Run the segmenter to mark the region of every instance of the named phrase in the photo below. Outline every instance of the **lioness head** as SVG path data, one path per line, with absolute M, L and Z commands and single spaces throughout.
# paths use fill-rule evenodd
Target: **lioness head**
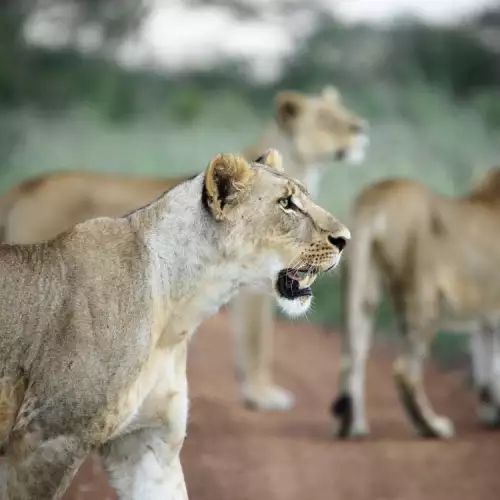
M 344 107 L 339 91 L 331 86 L 326 86 L 320 95 L 309 95 L 292 91 L 283 91 L 278 93 L 276 99 L 276 118 L 282 130 L 290 136 L 297 154 L 304 163 L 326 162 L 332 159 L 358 163 L 364 159 L 369 141 L 367 122 Z
M 217 238 L 223 242 L 223 253 L 233 260 L 243 262 L 247 270 L 247 284 L 271 280 L 273 290 L 282 309 L 289 315 L 300 315 L 306 312 L 311 303 L 312 297 L 311 285 L 320 272 L 330 270 L 338 264 L 342 252 L 350 237 L 349 230 L 329 213 L 312 202 L 304 185 L 283 173 L 281 155 L 275 150 L 269 150 L 253 163 L 246 162 L 242 157 L 230 154 L 217 156 L 210 163 L 205 175 L 203 194 L 204 205 L 216 222 L 223 234 Z

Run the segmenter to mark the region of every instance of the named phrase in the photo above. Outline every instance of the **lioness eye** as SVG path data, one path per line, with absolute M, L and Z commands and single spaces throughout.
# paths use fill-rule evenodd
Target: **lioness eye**
M 291 196 L 285 198 L 281 198 L 279 201 L 279 204 L 285 209 L 292 209 L 293 207 L 293 203 L 291 199 Z

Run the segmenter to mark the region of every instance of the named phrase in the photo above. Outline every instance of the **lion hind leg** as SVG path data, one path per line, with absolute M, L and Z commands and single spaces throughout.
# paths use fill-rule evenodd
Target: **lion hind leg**
M 394 365 L 394 372 L 396 385 L 401 402 L 409 418 L 419 434 L 425 437 L 450 438 L 454 435 L 454 427 L 452 421 L 435 413 L 426 395 L 423 383 L 423 365 L 428 353 L 428 343 L 429 337 L 420 331 L 411 330 L 405 334 L 405 353 L 397 359 Z
M 0 500 L 55 500 L 61 498 L 88 452 L 80 439 L 74 436 L 60 436 L 47 440 L 38 440 L 35 436 L 26 434 L 19 438 L 14 434 L 6 447 L 5 459 L 0 462 Z

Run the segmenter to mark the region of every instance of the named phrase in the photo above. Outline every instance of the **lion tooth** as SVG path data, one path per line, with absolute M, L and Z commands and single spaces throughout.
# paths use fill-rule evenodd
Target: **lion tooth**
M 300 281 L 300 287 L 303 288 L 311 286 L 314 282 L 317 276 L 315 275 L 309 275 L 304 278 L 304 279 Z

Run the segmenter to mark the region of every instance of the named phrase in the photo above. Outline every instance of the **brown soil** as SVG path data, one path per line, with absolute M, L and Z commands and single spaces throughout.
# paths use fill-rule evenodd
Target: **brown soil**
M 339 336 L 309 325 L 282 323 L 277 326 L 276 371 L 279 382 L 295 392 L 298 406 L 288 414 L 259 414 L 246 410 L 240 405 L 233 363 L 233 339 L 225 315 L 220 315 L 208 322 L 198 333 L 192 343 L 188 370 L 190 385 L 191 406 L 187 439 L 181 454 L 190 500 L 345 500 L 498 500 L 500 496 L 500 431 L 485 431 L 476 423 L 474 395 L 465 388 L 462 373 L 441 372 L 434 366 L 428 366 L 427 385 L 430 398 L 438 411 L 451 417 L 456 425 L 458 437 L 448 442 L 415 438 L 396 398 L 391 377 L 392 352 L 379 345 L 375 348 L 368 367 L 368 409 L 372 432 L 368 441 L 340 442 L 331 438 L 331 423 L 328 408 L 337 388 L 337 370 L 339 355 Z M 63 500 L 115 500 L 115 495 L 108 486 L 97 459 L 90 458 L 82 467 Z

